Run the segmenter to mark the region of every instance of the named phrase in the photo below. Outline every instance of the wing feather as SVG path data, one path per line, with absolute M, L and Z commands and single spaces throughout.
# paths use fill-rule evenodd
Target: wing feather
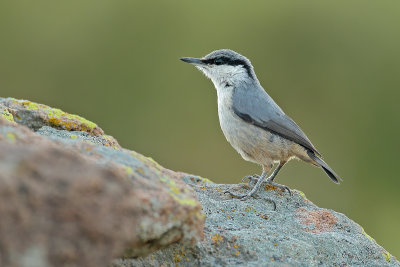
M 281 136 L 298 144 L 310 150 L 320 156 L 321 156 L 305 134 L 295 122 L 282 111 L 282 110 L 264 90 L 247 90 L 244 88 L 235 88 L 232 97 L 232 106 L 234 113 L 247 122 L 263 129 Z

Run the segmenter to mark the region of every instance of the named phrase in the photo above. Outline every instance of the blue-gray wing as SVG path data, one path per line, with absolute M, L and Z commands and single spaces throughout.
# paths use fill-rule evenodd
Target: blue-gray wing
M 296 123 L 282 111 L 282 110 L 265 91 L 263 88 L 258 88 L 262 90 L 248 90 L 244 88 L 235 88 L 232 97 L 232 107 L 235 114 L 247 122 L 292 141 L 320 155 L 308 138 Z

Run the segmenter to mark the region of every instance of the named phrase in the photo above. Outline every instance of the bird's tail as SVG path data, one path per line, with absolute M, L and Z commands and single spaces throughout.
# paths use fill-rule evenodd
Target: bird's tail
M 342 180 L 328 165 L 327 163 L 326 163 L 311 151 L 306 152 L 308 153 L 309 157 L 317 163 L 326 173 L 332 181 L 338 184 L 339 184 L 339 180 L 343 181 Z

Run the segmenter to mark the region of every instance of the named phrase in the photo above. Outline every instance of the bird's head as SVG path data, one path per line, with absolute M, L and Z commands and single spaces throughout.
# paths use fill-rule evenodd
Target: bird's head
M 202 58 L 197 58 L 185 57 L 180 59 L 183 61 L 195 65 L 199 70 L 203 72 L 206 76 L 212 80 L 216 87 L 221 86 L 227 87 L 228 86 L 233 86 L 236 84 L 243 82 L 250 82 L 256 80 L 256 77 L 252 66 L 249 60 L 245 57 L 234 51 L 226 49 L 223 49 L 214 51 Z

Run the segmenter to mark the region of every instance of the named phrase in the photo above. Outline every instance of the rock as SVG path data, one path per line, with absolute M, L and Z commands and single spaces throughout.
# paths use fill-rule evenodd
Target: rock
M 132 151 L 121 148 L 114 138 L 103 134 L 100 128 L 75 115 L 71 116 L 56 109 L 26 101 L 0 98 L 0 266 L 109 266 L 112 259 L 120 256 L 131 257 L 144 256 L 155 250 L 176 242 L 188 245 L 195 243 L 203 237 L 204 215 L 193 190 L 182 181 L 184 174 L 165 169 L 151 159 Z M 52 117 L 58 117 L 60 121 L 52 122 Z
M 1 104 L 0 105 L 0 115 L 2 118 L 11 122 L 14 122 L 13 115 L 9 112 L 8 108 Z
M 294 195 L 290 197 L 287 192 L 267 187 L 254 198 L 244 201 L 233 199 L 223 193 L 227 190 L 232 190 L 244 193 L 243 185 L 224 185 L 211 183 L 198 177 L 186 176 L 184 180 L 194 188 L 206 214 L 205 239 L 199 242 L 193 247 L 177 244 L 137 259 L 119 259 L 114 261 L 113 267 L 132 266 L 400 266 L 398 260 L 376 243 L 370 236 L 366 234 L 362 227 L 340 213 L 318 207 L 308 200 L 302 192 L 293 190 Z M 275 212 L 273 206 L 267 199 L 273 199 L 278 206 Z
M 293 197 L 275 188 L 267 187 L 246 202 L 231 198 L 223 192 L 230 190 L 244 193 L 245 184 L 233 185 L 214 184 L 210 180 L 165 169 L 150 158 L 122 148 L 114 138 L 105 134 L 97 125 L 76 115 L 72 115 L 44 105 L 22 100 L 0 98 L 0 266 L 179 266 L 318 266 L 400 266 L 397 259 L 380 246 L 357 224 L 342 214 L 318 207 L 308 200 L 302 192 L 293 190 Z M 276 211 L 268 199 L 272 199 L 277 205 Z
M 77 115 L 70 114 L 62 111 L 62 110 L 25 100 L 19 100 L 12 98 L 0 98 L 0 105 L 6 107 L 13 116 L 15 121 L 20 124 L 27 126 L 35 131 L 45 125 L 60 129 L 64 129 L 70 131 L 83 131 L 95 136 L 104 134 L 103 130 L 94 123 L 83 118 Z

